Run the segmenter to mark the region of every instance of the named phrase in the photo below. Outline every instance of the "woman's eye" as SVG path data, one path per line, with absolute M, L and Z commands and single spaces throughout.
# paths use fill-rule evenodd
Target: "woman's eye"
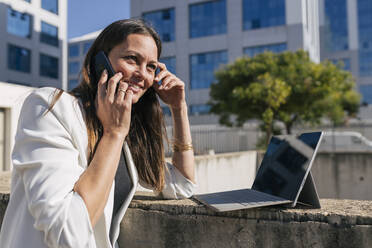
M 135 56 L 126 56 L 125 59 L 130 60 L 136 62 L 137 61 L 137 57 Z
M 156 66 L 152 64 L 148 65 L 148 67 L 151 71 L 155 71 L 156 70 Z

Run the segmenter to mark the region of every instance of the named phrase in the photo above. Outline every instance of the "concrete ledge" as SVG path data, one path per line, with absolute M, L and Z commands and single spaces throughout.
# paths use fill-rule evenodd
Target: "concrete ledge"
M 147 192 L 137 192 L 121 224 L 121 232 L 119 238 L 119 245 L 123 247 L 201 247 L 206 248 L 213 247 L 278 248 L 276 247 L 313 248 L 333 247 L 342 248 L 367 248 L 372 247 L 372 201 L 321 199 L 322 209 L 288 209 L 281 207 L 271 207 L 220 213 L 216 213 L 193 199 L 177 200 L 162 200 Z M 9 200 L 9 194 L 0 194 L 0 221 L 2 222 L 5 210 Z
M 272 207 L 221 213 L 214 212 L 192 199 L 182 200 L 160 200 L 146 193 L 138 192 L 131 204 L 121 225 L 121 233 L 118 243 L 130 247 L 248 247 L 312 247 L 316 248 L 325 247 L 372 247 L 372 201 L 366 201 L 321 199 L 322 209 L 288 209 L 280 207 Z

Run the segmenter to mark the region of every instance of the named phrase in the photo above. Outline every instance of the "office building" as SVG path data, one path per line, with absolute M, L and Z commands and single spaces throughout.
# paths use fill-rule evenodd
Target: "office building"
M 209 87 L 214 80 L 214 71 L 222 65 L 233 62 L 235 59 L 244 55 L 252 56 L 265 50 L 276 52 L 287 50 L 294 51 L 301 49 L 308 51 L 311 59 L 316 62 L 320 62 L 318 1 L 306 0 L 194 0 L 187 1 L 174 0 L 131 0 L 131 17 L 142 17 L 152 23 L 154 27 L 158 30 L 163 41 L 163 49 L 162 60 L 186 83 L 186 94 L 189 107 L 190 123 L 195 124 L 211 124 L 219 122 L 217 118 L 208 114 Z
M 371 119 L 372 115 L 371 107 L 372 101 L 372 0 L 320 0 L 320 36 L 321 60 L 328 59 L 335 62 L 339 61 L 343 62 L 345 69 L 351 72 L 356 80 L 359 91 L 362 96 L 362 103 L 370 105 L 361 109 L 361 117 Z
M 94 32 L 85 35 L 70 39 L 68 43 L 68 89 L 70 90 L 76 86 L 79 82 L 79 78 L 80 72 L 82 68 L 85 56 L 89 49 L 92 44 L 101 31 L 101 30 Z
M 0 0 L 0 50 L 2 54 L 0 61 L 0 81 L 17 84 L 36 87 L 51 86 L 61 88 L 66 88 L 67 84 L 67 1 L 61 0 Z

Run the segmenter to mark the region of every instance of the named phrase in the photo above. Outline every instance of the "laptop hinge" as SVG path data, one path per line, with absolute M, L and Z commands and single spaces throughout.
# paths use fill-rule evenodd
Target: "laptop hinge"
M 299 203 L 304 203 L 305 205 L 309 205 L 315 208 L 321 208 L 318 195 L 314 181 L 310 170 L 308 177 L 307 175 L 307 177 L 304 185 L 300 193 L 298 200 Z

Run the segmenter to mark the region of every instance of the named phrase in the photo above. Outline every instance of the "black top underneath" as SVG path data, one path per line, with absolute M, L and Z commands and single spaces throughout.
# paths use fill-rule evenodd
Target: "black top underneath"
M 124 150 L 122 150 L 119 163 L 118 166 L 115 177 L 114 203 L 113 208 L 112 218 L 111 225 L 110 234 L 110 238 L 112 241 L 111 232 L 114 218 L 120 209 L 125 200 L 127 199 L 131 189 L 132 185 L 132 181 L 128 170 L 126 161 L 124 153 Z

